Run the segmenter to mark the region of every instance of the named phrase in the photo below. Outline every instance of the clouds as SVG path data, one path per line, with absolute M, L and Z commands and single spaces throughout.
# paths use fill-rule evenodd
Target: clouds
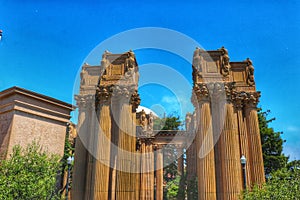
M 299 126 L 291 125 L 287 125 L 284 131 L 282 138 L 286 140 L 286 142 L 284 145 L 284 146 L 283 150 L 286 155 L 290 156 L 290 160 L 300 159 L 300 128 Z
M 284 146 L 284 151 L 285 155 L 289 156 L 289 160 L 291 161 L 292 160 L 300 160 L 300 141 L 298 141 L 297 144 L 291 145 L 290 146 L 287 142 Z
M 182 92 L 178 92 L 179 94 L 175 96 L 165 95 L 161 98 L 161 103 L 164 107 L 168 114 L 169 113 L 176 113 L 181 116 L 180 117 L 184 119 L 187 112 L 193 112 L 194 108 L 191 102 L 190 103 L 190 98 L 191 94 L 187 94 Z
M 300 132 L 300 127 L 295 126 L 293 125 L 289 125 L 288 127 L 287 125 L 286 131 L 291 132 Z

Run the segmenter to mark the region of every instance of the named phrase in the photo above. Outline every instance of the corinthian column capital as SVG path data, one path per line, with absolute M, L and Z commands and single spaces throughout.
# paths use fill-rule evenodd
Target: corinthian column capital
M 76 103 L 80 110 L 81 109 L 95 109 L 95 95 L 89 94 L 85 95 L 75 95 L 75 97 Z

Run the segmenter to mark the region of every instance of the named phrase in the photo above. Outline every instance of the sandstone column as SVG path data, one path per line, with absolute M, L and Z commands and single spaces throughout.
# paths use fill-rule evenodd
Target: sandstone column
M 135 183 L 136 183 L 135 188 L 135 200 L 140 200 L 141 184 L 141 151 L 139 150 L 138 149 L 135 155 Z
M 84 199 L 85 195 L 86 173 L 87 165 L 86 161 L 87 155 L 87 151 L 86 146 L 88 143 L 88 137 L 90 133 L 89 130 L 89 123 L 90 123 L 88 115 L 88 109 L 90 102 L 89 103 L 90 95 L 77 95 L 79 96 L 75 96 L 76 101 L 79 108 L 78 129 L 78 135 L 76 139 L 75 150 L 74 167 L 73 180 L 73 184 L 71 194 L 72 192 L 72 198 L 75 200 L 79 200 Z
M 207 101 L 201 101 L 199 107 L 199 115 L 200 125 L 199 130 L 196 137 L 197 155 L 198 189 L 198 200 L 216 200 L 216 194 L 215 167 L 213 141 L 212 123 L 212 119 L 210 107 L 210 103 Z
M 246 120 L 243 113 L 244 99 L 243 93 L 238 93 L 238 96 L 236 97 L 236 101 L 234 102 L 237 114 L 238 122 L 239 135 L 240 147 L 240 158 L 243 154 L 246 158 L 250 158 L 250 154 L 248 144 L 248 138 L 247 129 Z M 250 167 L 250 162 L 246 162 L 246 184 L 247 188 L 250 187 L 251 176 Z M 243 183 L 243 176 L 241 176 L 241 179 Z
M 133 124 L 130 122 L 132 118 L 132 105 L 129 104 L 129 99 L 120 99 L 120 107 L 119 128 L 118 150 L 117 159 L 117 166 L 116 195 L 116 199 L 121 200 L 130 200 L 134 199 L 135 189 L 135 175 L 132 171 L 134 157 L 133 154 L 136 148 L 136 144 L 135 133 L 133 133 Z
M 163 154 L 162 149 L 157 148 L 159 149 L 156 150 L 156 200 L 163 200 Z
M 217 197 L 221 200 L 237 200 L 242 190 L 241 172 L 240 157 L 239 146 L 239 142 L 237 122 L 237 117 L 234 111 L 233 105 L 230 103 L 224 103 L 220 102 L 218 106 L 219 106 L 218 119 L 213 123 L 218 123 L 217 127 L 221 127 L 215 131 L 220 131 L 221 134 L 218 140 L 217 146 L 216 159 L 217 163 L 216 167 L 217 175 L 218 188 L 218 193 Z M 217 135 L 220 133 L 214 133 Z
M 153 200 L 154 198 L 154 157 L 153 146 L 151 140 L 147 138 L 144 139 L 146 140 L 142 142 L 141 151 L 142 152 L 141 159 L 141 183 L 140 200 Z
M 100 101 L 100 104 L 98 108 L 99 123 L 99 127 L 97 131 L 97 136 L 95 139 L 97 142 L 96 154 L 96 158 L 93 171 L 94 179 L 92 187 L 93 192 L 90 199 L 108 199 L 109 183 L 109 172 L 110 154 L 110 150 L 111 128 L 111 120 L 110 107 L 109 102 L 105 101 Z
M 96 128 L 98 124 L 98 122 L 95 109 L 95 98 L 94 94 L 90 100 L 87 114 L 90 122 L 90 125 L 88 126 L 89 130 L 89 134 L 87 140 L 88 140 L 87 149 L 87 156 L 86 160 L 87 164 L 86 171 L 86 175 L 85 194 L 85 199 L 92 199 L 91 194 L 92 196 L 93 187 L 94 175 L 94 166 L 96 158 L 95 159 L 96 154 L 97 140 L 96 142 L 97 133 Z
M 245 109 L 247 126 L 248 134 L 248 139 L 249 149 L 251 153 L 249 158 L 246 158 L 249 163 L 250 161 L 251 180 L 251 184 L 261 184 L 265 182 L 264 168 L 263 161 L 261 142 L 260 135 L 259 125 L 257 113 L 257 108 L 258 98 L 260 97 L 260 93 L 259 92 L 255 92 L 249 94 L 248 102 Z
M 117 173 L 117 157 L 118 149 L 116 148 L 118 145 L 119 128 L 118 125 L 119 117 L 118 110 L 120 110 L 120 106 L 117 100 L 113 99 L 112 102 L 111 108 L 112 120 L 112 130 L 111 143 L 111 147 L 110 145 L 111 151 L 110 156 L 111 164 L 109 176 L 110 176 L 109 185 L 110 188 L 109 191 L 108 199 L 111 200 L 115 200 L 116 198 L 116 183 L 117 177 L 116 179 Z
M 183 149 L 181 145 L 180 144 L 177 148 L 177 153 L 179 157 L 178 157 L 177 161 L 178 167 L 177 165 L 177 170 L 180 175 L 184 175 L 184 166 L 183 153 Z

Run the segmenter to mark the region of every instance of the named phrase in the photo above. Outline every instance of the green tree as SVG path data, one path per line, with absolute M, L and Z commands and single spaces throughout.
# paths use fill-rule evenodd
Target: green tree
M 266 176 L 267 176 L 272 172 L 282 168 L 286 166 L 288 159 L 288 157 L 283 154 L 283 143 L 285 142 L 281 137 L 282 132 L 275 132 L 274 129 L 269 127 L 269 123 L 270 123 L 275 120 L 275 118 L 269 119 L 267 119 L 267 117 L 270 112 L 269 110 L 267 111 L 262 111 L 262 109 L 258 109 L 258 116 L 259 124 L 261 139 L 263 155 L 264 164 L 265 172 Z
M 164 119 L 165 123 L 162 129 L 163 130 L 179 130 L 179 128 L 182 124 L 182 123 L 179 118 L 179 116 L 175 117 L 176 116 L 168 116 L 168 117 Z
M 23 148 L 18 145 L 14 147 L 9 159 L 0 161 L 0 200 L 37 200 L 58 199 L 58 195 L 56 193 L 56 185 L 57 177 L 60 165 L 58 157 L 54 155 L 50 155 L 43 151 L 42 151 L 40 146 L 35 142 L 34 142 L 25 148 Z
M 188 200 L 198 200 L 198 179 L 199 178 L 195 177 L 192 179 L 187 181 L 187 194 Z
M 184 193 L 185 192 L 180 190 L 178 194 L 178 191 L 179 187 L 183 184 L 184 178 L 184 174 L 181 178 L 177 174 L 177 153 L 175 150 L 175 146 L 173 145 L 169 145 L 164 148 L 164 181 L 167 182 L 167 186 L 164 191 L 164 199 L 172 199 L 176 198 Z M 171 114 L 167 116 L 167 117 L 155 119 L 154 122 L 154 130 L 179 130 L 179 128 L 182 124 L 182 122 L 178 116 L 173 115 L 175 114 Z
M 296 167 L 295 166 L 292 170 L 286 169 L 288 168 L 283 168 L 274 172 L 271 173 L 269 177 L 270 177 L 266 183 L 260 187 L 256 186 L 251 190 L 245 191 L 241 199 L 246 200 L 261 200 L 259 199 L 268 200 L 296 200 L 300 199 L 300 169 Z
M 154 120 L 154 125 L 153 129 L 156 130 L 179 130 L 179 128 L 182 124 L 182 122 L 179 118 L 179 116 L 175 116 L 171 114 L 172 115 L 168 115 L 168 117 L 158 118 Z
M 180 178 L 178 175 L 176 178 L 168 182 L 167 183 L 166 187 L 167 193 L 167 199 L 172 200 L 177 200 L 178 193 L 179 189 L 180 182 Z
M 266 183 L 261 186 L 255 186 L 250 190 L 245 191 L 241 197 L 241 199 L 246 200 L 262 199 L 267 200 L 296 200 L 300 199 L 300 160 L 295 160 L 288 163 L 288 157 L 282 153 L 284 140 L 281 137 L 282 132 L 275 132 L 268 124 L 276 118 L 266 119 L 270 111 L 263 112 L 260 108 L 259 110 L 258 115 L 261 138 L 263 152 L 265 172 L 268 177 Z

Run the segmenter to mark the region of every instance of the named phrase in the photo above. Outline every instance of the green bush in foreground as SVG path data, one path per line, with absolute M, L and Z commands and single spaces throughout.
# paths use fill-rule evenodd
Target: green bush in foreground
M 266 183 L 261 187 L 256 186 L 250 191 L 246 191 L 241 199 L 246 200 L 300 200 L 300 170 L 297 166 L 293 168 L 289 168 L 291 169 L 284 168 L 275 172 L 271 173 L 270 177 Z
M 19 146 L 15 146 L 11 155 L 9 159 L 0 161 L 0 200 L 37 200 L 58 199 L 58 195 L 56 193 L 56 180 L 58 171 L 60 165 L 58 157 L 53 155 L 49 156 L 46 152 L 42 151 L 40 146 L 35 142 L 24 148 Z

